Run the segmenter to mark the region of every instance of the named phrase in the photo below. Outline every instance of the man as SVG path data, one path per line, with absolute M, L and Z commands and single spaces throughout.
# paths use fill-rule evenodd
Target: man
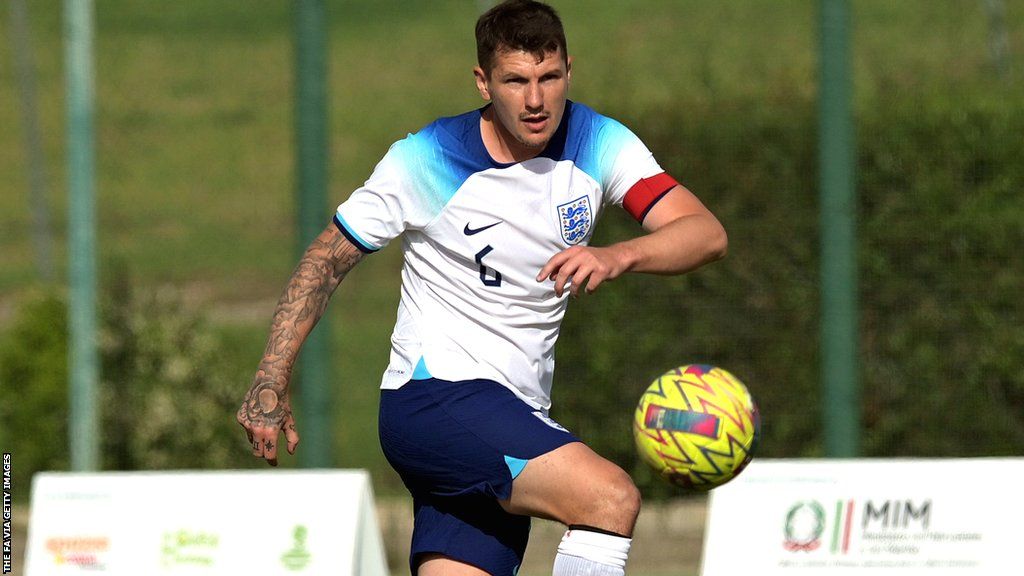
M 338 207 L 334 220 L 307 249 L 278 305 L 265 355 L 237 417 L 251 440 L 254 454 L 276 465 L 278 434 L 283 431 L 291 454 L 299 441 L 289 405 L 288 382 L 299 347 L 322 314 L 334 289 L 361 259 L 401 235 L 404 260 L 401 297 L 390 360 L 381 384 L 380 437 L 383 451 L 414 497 L 415 521 L 410 563 L 414 575 L 514 575 L 525 552 L 531 516 L 558 520 L 569 527 L 555 557 L 554 574 L 622 575 L 640 502 L 639 493 L 625 471 L 601 457 L 548 417 L 554 345 L 569 295 L 588 293 L 628 271 L 678 275 L 724 256 L 727 242 L 723 227 L 696 197 L 665 174 L 639 139 L 620 124 L 566 98 L 572 70 L 561 23 L 552 7 L 529 0 L 508 0 L 482 15 L 477 24 L 478 64 L 473 73 L 486 107 L 436 122 L 392 146 L 363 187 Z M 647 234 L 605 247 L 588 247 L 595 220 L 605 205 L 620 204 L 641 223 Z

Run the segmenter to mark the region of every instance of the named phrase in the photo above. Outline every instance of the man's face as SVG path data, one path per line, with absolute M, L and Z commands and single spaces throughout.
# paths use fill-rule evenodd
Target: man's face
M 503 141 L 508 148 L 538 154 L 547 144 L 560 124 L 564 112 L 570 80 L 571 61 L 567 62 L 559 50 L 547 53 L 539 62 L 534 54 L 523 51 L 499 50 L 495 56 L 491 72 L 487 76 L 479 66 L 474 70 L 478 88 L 483 98 L 490 101 L 497 120 L 496 126 Z

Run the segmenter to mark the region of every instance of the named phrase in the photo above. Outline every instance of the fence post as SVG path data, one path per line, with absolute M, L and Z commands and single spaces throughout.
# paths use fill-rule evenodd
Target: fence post
M 326 106 L 326 80 L 327 76 L 326 53 L 326 14 L 323 0 L 300 0 L 296 3 L 295 14 L 296 85 L 295 120 L 296 124 L 297 210 L 298 251 L 300 255 L 329 221 L 324 212 L 327 183 L 328 120 Z M 309 336 L 303 346 L 297 376 L 299 380 L 298 393 L 302 421 L 305 428 L 299 458 L 300 464 L 307 468 L 322 468 L 331 466 L 333 431 L 330 426 L 332 410 L 330 383 L 330 326 L 326 317 Z
M 860 392 L 858 382 L 857 346 L 858 336 L 856 238 L 855 146 L 852 114 L 849 37 L 849 8 L 847 0 L 821 0 L 820 54 L 819 132 L 821 260 L 821 368 L 825 449 L 827 457 L 855 457 L 859 450 L 860 420 Z
M 95 168 L 93 116 L 94 108 L 93 29 L 93 0 L 64 0 L 65 63 L 67 88 L 67 123 L 69 214 L 69 273 L 70 293 L 69 328 L 69 367 L 70 397 L 69 434 L 71 469 L 75 471 L 97 470 L 99 466 L 99 452 L 97 394 L 99 371 L 96 335 L 96 301 Z

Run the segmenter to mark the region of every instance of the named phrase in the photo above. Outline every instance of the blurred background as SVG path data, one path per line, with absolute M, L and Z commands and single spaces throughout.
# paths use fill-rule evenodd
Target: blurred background
M 723 366 L 745 382 L 762 409 L 761 457 L 825 457 L 821 367 L 821 240 L 818 145 L 819 3 L 811 0 L 666 1 L 553 0 L 562 16 L 574 61 L 571 97 L 623 122 L 644 140 L 666 170 L 698 195 L 730 232 L 729 257 L 685 278 L 627 277 L 570 304 L 558 350 L 552 416 L 631 473 L 644 492 L 650 512 L 668 527 L 683 509 L 694 529 L 688 567 L 698 561 L 702 497 L 685 497 L 656 478 L 636 459 L 630 432 L 631 411 L 647 383 L 674 366 L 698 362 Z M 95 6 L 95 111 L 100 469 L 129 470 L 257 468 L 234 415 L 262 353 L 273 308 L 297 260 L 294 3 L 288 2 L 98 0 Z M 860 0 L 849 3 L 856 192 L 857 452 L 861 457 L 1024 455 L 1024 267 L 1020 256 L 1024 232 L 1024 0 Z M 23 530 L 31 475 L 38 470 L 69 470 L 68 380 L 69 221 L 63 3 L 55 0 L 5 0 L 0 11 L 0 423 L 0 447 L 14 455 L 15 490 Z M 389 145 L 433 120 L 482 105 L 473 83 L 475 20 L 488 1 L 413 1 L 327 1 L 327 194 L 322 221 L 368 176 Z M 377 386 L 386 363 L 398 296 L 400 257 L 397 243 L 362 262 L 340 287 L 319 330 L 329 332 L 330 466 L 371 470 L 377 497 L 395 508 L 396 524 L 411 511 L 400 482 L 384 461 L 376 439 Z M 608 211 L 593 244 L 611 243 L 641 230 L 624 212 Z M 391 562 L 401 572 L 405 528 L 385 523 Z M 538 566 L 549 566 L 552 551 L 544 550 Z

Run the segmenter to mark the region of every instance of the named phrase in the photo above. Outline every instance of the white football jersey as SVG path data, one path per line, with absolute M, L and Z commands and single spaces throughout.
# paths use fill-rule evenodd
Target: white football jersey
M 334 221 L 343 234 L 364 252 L 374 252 L 402 234 L 404 259 L 400 302 L 390 358 L 380 387 L 395 390 L 411 379 L 437 378 L 454 381 L 484 378 L 502 383 L 534 408 L 549 409 L 555 344 L 569 295 L 556 296 L 553 281 L 536 282 L 536 276 L 551 257 L 570 246 L 587 244 L 605 204 L 624 205 L 639 222 L 652 205 L 677 183 L 662 170 L 642 141 L 621 124 L 570 100 L 560 126 L 542 154 L 528 161 L 506 164 L 495 162 L 486 151 L 479 128 L 482 109 L 438 121 L 392 145 L 367 182 L 338 207 Z

